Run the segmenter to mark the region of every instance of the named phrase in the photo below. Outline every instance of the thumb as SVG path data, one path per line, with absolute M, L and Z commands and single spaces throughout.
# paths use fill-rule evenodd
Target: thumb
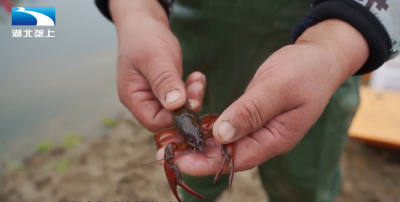
M 225 144 L 235 141 L 246 135 L 259 129 L 271 119 L 285 110 L 288 103 L 286 102 L 285 93 L 282 93 L 282 82 L 270 82 L 267 84 L 260 83 L 255 85 L 246 92 L 223 112 L 214 124 L 213 131 L 214 138 L 218 141 Z
M 154 43 L 158 41 L 154 40 L 148 44 L 152 44 L 151 48 L 144 48 L 139 51 L 140 52 L 137 56 L 136 61 L 137 67 L 139 71 L 146 79 L 149 83 L 154 94 L 166 110 L 174 110 L 182 106 L 186 101 L 186 88 L 181 76 L 182 73 L 180 47 L 175 37 L 168 38 L 169 34 L 166 36 L 162 36 L 168 42 L 160 43 Z M 158 40 L 161 40 L 159 36 Z
M 151 87 L 154 94 L 165 108 L 169 110 L 173 110 L 177 108 L 182 106 L 186 101 L 186 96 L 185 85 L 182 80 L 178 71 L 173 65 L 173 63 L 169 63 L 149 62 L 151 63 L 141 68 L 141 72 L 148 81 Z

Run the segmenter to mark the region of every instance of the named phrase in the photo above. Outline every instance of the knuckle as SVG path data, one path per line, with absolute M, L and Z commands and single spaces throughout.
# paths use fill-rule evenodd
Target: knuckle
M 240 113 L 241 118 L 245 124 L 246 124 L 251 127 L 250 128 L 251 131 L 257 130 L 263 126 L 263 122 L 260 110 L 256 103 L 250 99 L 245 100 L 247 101 L 241 103 L 242 106 L 240 107 L 243 109 Z
M 162 69 L 164 70 L 160 70 L 158 74 L 151 83 L 152 89 L 159 93 L 166 90 L 169 86 L 168 84 L 173 82 L 175 77 L 174 78 L 174 73 L 168 69 Z
M 289 152 L 293 149 L 296 144 L 296 142 L 300 140 L 301 139 L 296 138 L 297 136 L 295 131 L 290 128 L 287 124 L 285 124 L 284 120 L 279 118 L 274 118 L 268 123 L 266 128 L 271 134 L 275 140 L 279 140 L 280 144 L 280 147 L 275 149 L 276 155 L 278 155 L 285 154 Z

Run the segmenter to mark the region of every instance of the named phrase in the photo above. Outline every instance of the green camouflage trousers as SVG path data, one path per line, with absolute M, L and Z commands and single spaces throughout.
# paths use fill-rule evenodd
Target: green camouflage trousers
M 220 113 L 242 94 L 259 66 L 275 51 L 284 46 L 292 43 L 291 32 L 300 19 L 308 13 L 310 0 L 178 0 L 171 21 L 171 28 L 179 40 L 182 48 L 183 56 L 184 78 L 194 71 L 200 71 L 207 76 L 207 86 L 202 113 Z M 259 166 L 259 172 L 262 182 L 271 202 L 332 202 L 340 190 L 341 180 L 339 160 L 347 138 L 347 131 L 358 106 L 359 100 L 358 90 L 361 83 L 361 77 L 352 77 L 343 83 L 332 97 L 324 112 L 318 121 L 295 148 L 289 153 L 275 157 Z M 183 179 L 192 188 L 205 197 L 207 201 L 215 201 L 220 194 L 227 188 L 228 179 L 227 175 L 221 176 L 217 184 L 213 184 L 213 176 L 204 177 L 200 178 L 184 175 Z M 185 202 L 201 200 L 182 190 L 181 194 Z

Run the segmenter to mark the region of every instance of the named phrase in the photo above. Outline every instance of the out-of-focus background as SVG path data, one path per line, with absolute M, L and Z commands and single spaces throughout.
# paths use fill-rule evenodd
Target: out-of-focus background
M 48 28 L 54 31 L 55 38 L 18 38 L 12 37 L 12 29 L 37 29 L 37 27 L 23 26 L 11 26 L 11 17 L 5 14 L 2 15 L 0 26 L 0 95 L 0 117 L 1 157 L 13 160 L 19 159 L 34 151 L 34 143 L 42 140 L 59 141 L 61 136 L 75 133 L 87 137 L 94 137 L 103 132 L 102 123 L 103 118 L 115 116 L 116 113 L 125 109 L 119 101 L 116 89 L 116 68 L 117 40 L 115 28 L 112 23 L 106 20 L 96 8 L 93 1 L 81 1 L 77 0 L 65 1 L 39 0 L 19 0 L 16 4 L 28 7 L 56 7 L 56 23 L 63 26 L 44 27 L 45 32 Z
M 15 6 L 34 7 L 56 7 L 56 23 L 63 25 L 49 28 L 54 32 L 55 38 L 12 38 L 11 18 L 2 5 L 0 11 L 0 201 L 10 202 L 39 201 L 44 202 L 67 201 L 164 201 L 175 200 L 168 186 L 162 166 L 156 164 L 136 169 L 130 168 L 155 160 L 155 148 L 153 135 L 142 127 L 127 111 L 119 101 L 116 88 L 116 71 L 117 41 L 115 27 L 101 15 L 92 1 L 71 0 L 67 1 L 41 0 L 14 0 Z M 342 159 L 344 177 L 343 190 L 336 201 L 342 202 L 400 202 L 400 154 L 397 150 L 400 146 L 400 58 L 396 58 L 371 75 L 366 75 L 361 93 L 361 105 L 349 133 L 350 137 Z M 267 201 L 267 194 L 262 190 L 256 169 L 237 174 L 232 189 L 223 194 L 219 201 Z M 36 27 L 23 27 L 22 29 L 34 29 Z

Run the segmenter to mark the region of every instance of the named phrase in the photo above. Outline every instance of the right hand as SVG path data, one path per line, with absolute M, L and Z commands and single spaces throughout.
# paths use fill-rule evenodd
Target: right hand
M 140 123 L 149 130 L 155 132 L 168 127 L 172 127 L 172 118 L 171 111 L 183 106 L 188 98 L 193 109 L 198 112 L 200 110 L 205 88 L 205 76 L 199 72 L 192 73 L 187 79 L 186 86 L 182 80 L 182 56 L 180 46 L 178 41 L 169 28 L 168 19 L 164 10 L 158 2 L 154 0 L 137 0 L 133 1 L 119 0 L 110 1 L 110 9 L 113 20 L 117 28 L 118 36 L 118 62 L 117 77 L 118 91 L 121 102 L 125 105 Z

